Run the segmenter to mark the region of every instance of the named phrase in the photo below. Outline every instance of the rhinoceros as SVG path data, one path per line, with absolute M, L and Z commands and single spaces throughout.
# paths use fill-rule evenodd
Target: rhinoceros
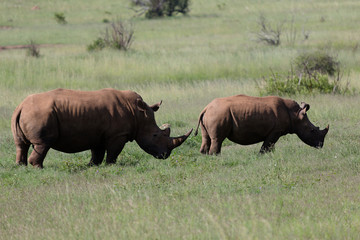
M 313 125 L 307 117 L 307 112 L 310 108 L 309 104 L 303 103 L 299 104 L 292 100 L 274 96 L 264 97 L 254 97 L 242 95 L 213 99 L 200 114 L 197 127 L 194 135 L 197 136 L 199 125 L 201 126 L 202 136 L 202 144 L 199 152 L 206 154 L 220 154 L 222 142 L 227 138 L 233 142 L 243 145 L 248 145 L 263 142 L 259 153 L 264 153 L 272 150 L 275 144 L 281 136 L 295 133 L 305 143 L 313 147 L 319 148 L 323 147 L 324 139 L 329 129 L 329 124 L 325 129 L 321 130 Z
M 106 163 L 115 163 L 126 142 L 135 140 L 142 149 L 156 158 L 167 158 L 173 149 L 181 145 L 191 133 L 192 129 L 184 135 L 179 137 L 170 137 L 170 128 L 160 129 L 155 123 L 154 112 L 159 109 L 161 102 L 150 106 L 145 103 L 140 95 L 132 91 L 121 91 L 113 89 L 104 89 L 96 91 L 81 91 L 62 89 L 58 89 L 28 96 L 14 111 L 11 122 L 11 126 L 16 148 L 16 163 L 27 165 L 27 162 L 42 169 L 45 156 L 50 148 L 67 153 L 73 153 L 91 149 L 91 159 L 89 165 L 101 165 L 106 151 Z M 27 156 L 30 145 L 34 148 L 27 160 Z

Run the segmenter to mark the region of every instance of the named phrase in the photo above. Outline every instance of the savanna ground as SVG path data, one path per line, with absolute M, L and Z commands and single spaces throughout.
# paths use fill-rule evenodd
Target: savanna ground
M 127 0 L 80 1 L 2 0 L 0 4 L 0 47 L 28 44 L 30 40 L 47 46 L 40 47 L 41 58 L 28 57 L 24 49 L 0 50 L 0 239 L 280 239 L 360 239 L 360 97 L 357 93 L 360 89 L 360 2 L 355 0 L 333 1 L 329 0 L 309 1 L 272 0 L 268 1 L 232 0 L 193 0 L 190 15 L 151 20 L 135 16 Z M 261 145 L 241 146 L 225 141 L 221 156 L 204 156 L 199 153 L 201 136 L 192 136 L 166 160 L 158 160 L 142 151 L 135 143 L 128 143 L 114 166 L 86 167 L 91 153 L 65 154 L 50 150 L 44 163 L 45 170 L 15 166 L 15 150 L 10 129 L 10 120 L 13 110 L 27 95 L 60 87 L 85 90 L 93 90 L 107 87 L 136 90 L 149 105 L 163 99 L 163 105 L 156 114 L 157 124 L 171 123 L 173 135 L 179 135 L 196 126 L 198 114 L 213 98 L 238 94 L 259 95 L 258 85 L 273 72 L 286 73 L 291 67 L 291 60 L 304 50 L 326 49 L 336 55 L 344 70 L 343 82 L 348 81 L 354 93 L 343 95 L 326 94 L 286 96 L 310 104 L 309 119 L 322 128 L 331 124 L 323 149 L 319 150 L 307 146 L 294 135 L 287 135 L 278 141 L 275 152 L 261 156 L 257 154 Z M 105 28 L 104 18 L 111 20 L 119 17 L 134 22 L 135 40 L 129 51 L 106 50 L 97 52 L 88 52 L 85 47 L 94 41 Z M 284 23 L 281 46 L 275 47 L 256 42 L 257 22 L 262 13 L 273 25 Z M 54 12 L 63 12 L 68 23 L 60 26 L 54 19 Z M 40 6 L 38 10 L 31 10 L 34 5 Z M 304 32 L 310 36 L 304 39 Z

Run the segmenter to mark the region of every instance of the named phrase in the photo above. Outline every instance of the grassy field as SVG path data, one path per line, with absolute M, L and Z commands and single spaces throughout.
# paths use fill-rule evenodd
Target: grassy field
M 275 0 L 265 1 L 235 0 L 193 0 L 189 16 L 149 20 L 134 15 L 127 0 L 80 1 L 2 0 L 0 4 L 0 46 L 27 45 L 31 39 L 40 45 L 40 59 L 26 56 L 26 49 L 0 50 L 0 239 L 293 239 L 360 239 L 360 75 L 360 14 L 360 2 L 354 0 L 334 1 L 330 0 L 308 1 Z M 302 51 L 324 49 L 338 58 L 343 70 L 343 82 L 349 82 L 353 94 L 341 95 L 309 95 L 283 96 L 310 103 L 309 119 L 322 128 L 331 124 L 323 149 L 317 150 L 306 145 L 295 135 L 283 136 L 277 143 L 275 152 L 261 156 L 257 154 L 261 145 L 241 146 L 225 141 L 221 156 L 203 156 L 199 152 L 201 136 L 192 136 L 166 160 L 158 160 L 145 153 L 133 142 L 126 145 L 116 164 L 111 166 L 85 167 L 90 158 L 90 152 L 66 154 L 51 150 L 46 157 L 43 170 L 15 166 L 15 149 L 10 129 L 10 118 L 15 108 L 27 95 L 60 87 L 85 90 L 93 90 L 107 87 L 136 90 L 149 105 L 163 99 L 163 105 L 156 115 L 157 124 L 171 123 L 173 135 L 179 135 L 196 126 L 199 112 L 214 98 L 238 94 L 259 95 L 258 85 L 273 72 L 286 74 L 291 68 L 291 61 Z M 85 48 L 96 39 L 105 28 L 104 19 L 111 20 L 117 18 L 133 21 L 136 39 L 128 52 L 110 50 L 89 53 Z M 277 48 L 256 42 L 257 22 L 261 13 L 274 25 L 283 23 L 282 42 Z M 56 24 L 54 12 L 63 12 L 68 23 L 64 25 Z M 40 6 L 38 10 L 31 10 L 34 5 Z M 304 40 L 304 31 L 310 36 Z

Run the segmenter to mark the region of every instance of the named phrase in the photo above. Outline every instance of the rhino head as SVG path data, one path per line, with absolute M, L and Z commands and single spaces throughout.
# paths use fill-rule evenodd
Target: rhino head
M 312 124 L 308 118 L 306 112 L 310 109 L 310 105 L 302 102 L 296 116 L 296 119 L 294 123 L 294 128 L 295 132 L 302 141 L 307 144 L 313 147 L 318 148 L 322 148 L 324 143 L 324 139 L 329 129 L 329 124 L 325 129 L 321 130 Z
M 140 98 L 137 101 L 137 107 L 140 113 L 140 119 L 137 135 L 135 139 L 138 145 L 146 152 L 159 159 L 164 159 L 168 158 L 172 150 L 177 147 L 181 145 L 188 137 L 191 133 L 192 129 L 184 135 L 177 137 L 170 137 L 170 127 L 167 125 L 164 129 L 160 129 L 157 125 L 155 121 L 154 113 L 158 110 L 162 102 L 149 106 L 144 102 Z

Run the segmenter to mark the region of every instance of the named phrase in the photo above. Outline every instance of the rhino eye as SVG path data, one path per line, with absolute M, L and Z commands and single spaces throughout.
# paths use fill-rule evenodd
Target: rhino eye
M 153 137 L 157 137 L 159 135 L 157 134 L 153 134 Z
M 315 129 L 311 129 L 311 132 L 315 132 Z

